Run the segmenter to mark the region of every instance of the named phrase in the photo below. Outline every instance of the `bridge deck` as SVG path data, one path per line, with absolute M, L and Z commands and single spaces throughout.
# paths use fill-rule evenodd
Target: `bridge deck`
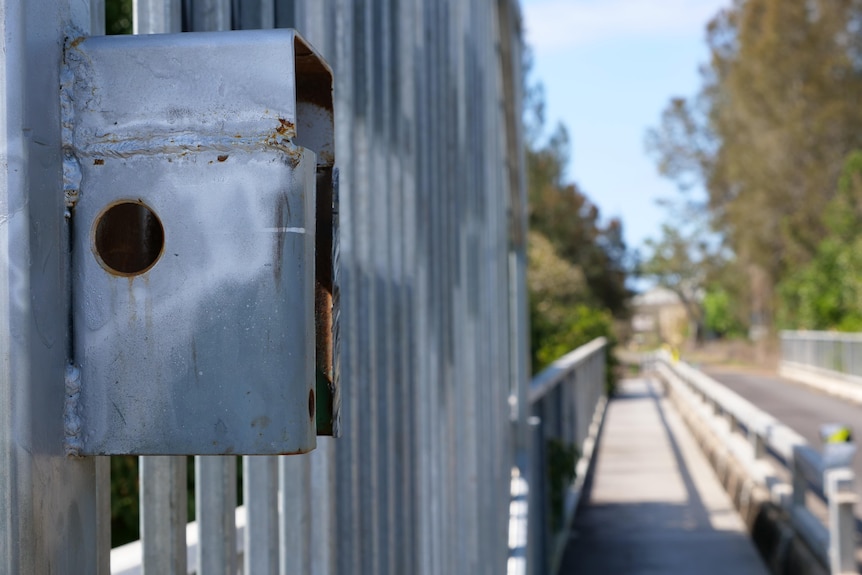
M 598 450 L 594 478 L 572 528 L 561 570 L 563 574 L 714 574 L 766 575 L 767 571 L 734 508 L 683 423 L 662 397 L 660 387 L 649 379 L 623 380 L 616 397 L 609 406 Z

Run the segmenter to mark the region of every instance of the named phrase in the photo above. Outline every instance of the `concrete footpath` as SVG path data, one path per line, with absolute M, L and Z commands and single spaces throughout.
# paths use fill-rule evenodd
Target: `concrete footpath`
M 573 525 L 562 563 L 561 574 L 666 574 L 706 574 L 764 575 L 768 572 L 751 541 L 743 523 L 701 452 L 677 414 L 664 398 L 658 384 L 645 378 L 621 381 L 617 394 L 609 405 L 596 457 L 594 475 Z

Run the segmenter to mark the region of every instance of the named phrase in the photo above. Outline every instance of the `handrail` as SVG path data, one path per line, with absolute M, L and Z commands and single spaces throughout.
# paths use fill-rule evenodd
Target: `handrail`
M 607 338 L 599 337 L 557 359 L 531 380 L 528 396 L 529 403 L 534 404 L 544 396 L 582 363 L 588 359 L 597 351 L 607 345 Z
M 526 426 L 529 432 L 528 447 L 518 458 L 523 465 L 513 481 L 513 508 L 519 510 L 510 517 L 510 532 L 526 549 L 515 547 L 510 551 L 510 574 L 520 573 L 535 574 L 555 573 L 559 566 L 565 545 L 566 525 L 570 524 L 575 512 L 592 459 L 607 400 L 605 390 L 606 360 L 605 349 L 608 342 L 606 338 L 600 337 L 562 356 L 533 378 L 528 389 L 529 417 Z M 549 483 L 546 449 L 548 439 L 571 450 L 579 456 L 573 470 L 575 477 L 562 495 L 564 508 L 552 510 L 558 515 L 556 524 L 552 525 L 548 513 L 548 489 Z M 526 487 L 526 513 L 523 512 L 525 483 Z M 521 533 L 526 520 L 526 537 Z
M 790 330 L 782 330 L 781 335 L 782 339 L 800 339 L 826 341 L 839 341 L 862 342 L 862 333 L 826 331 Z
M 799 434 L 772 416 L 755 406 L 739 395 L 703 373 L 683 362 L 674 362 L 667 352 L 659 352 L 666 355 L 663 358 L 670 367 L 704 398 L 717 407 L 719 411 L 732 417 L 735 423 L 740 424 L 763 441 L 766 446 L 788 462 L 792 460 L 795 446 L 807 445 L 806 440 Z
M 776 503 L 786 510 L 793 526 L 833 574 L 855 571 L 855 522 L 853 510 L 857 497 L 853 491 L 854 473 L 849 467 L 832 468 L 826 465 L 822 454 L 810 446 L 804 438 L 784 424 L 713 379 L 683 362 L 674 361 L 670 355 L 662 350 L 653 356 L 657 371 L 670 387 L 705 418 L 711 419 L 710 426 L 713 430 L 721 428 L 720 421 L 725 421 L 724 434 L 716 433 L 716 437 L 724 437 L 731 452 L 730 435 L 743 429 L 747 432 L 750 453 L 745 454 L 750 462 L 762 461 L 767 449 L 780 456 L 792 475 L 791 497 L 786 497 L 787 490 L 775 489 L 778 483 L 775 477 L 767 477 L 752 472 L 753 480 L 765 485 Z M 830 520 L 825 527 L 806 506 L 805 491 L 812 488 L 828 502 Z

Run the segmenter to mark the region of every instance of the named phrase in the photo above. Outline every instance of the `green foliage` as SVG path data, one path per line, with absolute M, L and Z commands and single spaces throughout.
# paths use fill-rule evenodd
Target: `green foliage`
M 546 444 L 546 461 L 548 484 L 549 522 L 552 533 L 556 533 L 559 529 L 566 528 L 563 524 L 563 514 L 565 498 L 567 489 L 576 476 L 576 466 L 579 455 L 578 447 L 556 439 L 547 439 Z
M 115 547 L 139 539 L 140 535 L 139 526 L 140 522 L 139 505 L 139 456 L 110 456 L 111 512 L 111 546 Z M 195 518 L 195 480 L 194 457 L 190 456 L 186 458 L 187 474 L 187 506 L 188 520 L 192 522 Z M 237 501 L 242 505 L 242 467 L 241 458 L 237 457 L 238 481 Z
M 612 337 L 613 318 L 610 312 L 597 303 L 580 268 L 560 256 L 550 241 L 538 232 L 530 232 L 529 241 L 527 282 L 528 286 L 531 329 L 531 355 L 533 370 L 535 374 L 566 353 L 598 337 Z
M 693 235 L 684 233 L 680 228 L 665 224 L 661 228 L 661 236 L 658 240 L 648 239 L 645 244 L 649 252 L 641 266 L 640 273 L 655 280 L 657 284 L 674 292 L 684 306 L 689 319 L 698 326 L 696 338 L 701 338 L 704 315 L 698 296 L 705 281 L 709 258 L 706 243 L 696 241 Z
M 106 31 L 108 35 L 123 34 L 131 34 L 133 26 L 133 4 L 132 0 L 106 0 L 105 4 L 106 26 Z
M 612 219 L 606 223 L 601 221 L 599 210 L 575 185 L 564 181 L 564 173 L 569 153 L 568 136 L 563 126 L 559 126 L 544 145 L 534 142 L 527 152 L 529 219 L 530 229 L 541 233 L 553 246 L 559 256 L 579 269 L 595 304 L 607 309 L 616 317 L 625 317 L 628 311 L 627 304 L 631 294 L 625 285 L 627 274 L 627 254 L 621 221 Z
M 721 286 L 711 286 L 706 292 L 703 299 L 704 323 L 706 330 L 720 337 L 735 337 L 742 336 L 746 330 L 734 309 L 733 301 L 728 291 Z
M 835 238 L 829 238 L 821 243 L 814 259 L 807 265 L 783 280 L 778 287 L 779 302 L 778 321 L 780 327 L 790 329 L 862 331 L 862 277 L 858 272 L 862 267 L 862 235 L 851 243 L 845 243 Z
M 539 371 L 566 353 L 600 336 L 612 337 L 613 319 L 627 317 L 630 293 L 625 284 L 627 272 L 627 252 L 623 239 L 621 223 L 617 220 L 602 222 L 598 208 L 573 184 L 565 182 L 565 169 L 570 153 L 568 135 L 560 125 L 544 143 L 539 141 L 543 126 L 543 104 L 541 86 L 527 86 L 526 132 L 528 137 L 527 164 L 530 233 L 528 243 L 529 264 L 527 277 L 531 331 L 531 353 L 533 372 Z
M 862 152 L 855 151 L 848 155 L 838 184 L 836 193 L 823 212 L 823 221 L 829 235 L 820 243 L 812 260 L 786 276 L 778 286 L 778 322 L 780 327 L 792 329 L 835 329 L 843 331 L 862 331 L 862 223 Z
M 612 337 L 612 318 L 608 311 L 581 304 L 569 309 L 565 313 L 559 314 L 552 320 L 540 310 L 544 302 L 538 301 L 531 297 L 530 305 L 531 327 L 531 350 L 533 365 L 533 372 L 537 373 L 568 352 L 599 337 Z
M 111 480 L 111 530 L 112 548 L 139 539 L 139 507 L 138 456 L 111 456 L 110 460 Z
M 848 189 L 858 189 L 861 157 L 850 158 L 858 167 L 837 186 L 845 155 L 862 145 L 862 36 L 854 32 L 862 18 L 862 4 L 859 0 L 791 2 L 784 0 L 736 0 L 711 21 L 706 32 L 710 58 L 703 70 L 701 91 L 693 98 L 675 98 L 667 105 L 659 125 L 647 135 L 647 144 L 663 174 L 676 180 L 683 189 L 702 183 L 708 194 L 708 208 L 713 228 L 720 232 L 750 278 L 753 313 L 769 317 L 772 286 L 784 283 L 784 295 L 793 285 L 810 290 L 815 279 L 802 270 L 815 258 L 822 258 L 818 270 L 829 273 L 835 255 L 820 243 L 837 232 L 846 240 L 856 237 L 862 218 L 862 203 L 856 191 L 825 219 L 819 208 Z M 841 307 L 832 295 L 822 297 L 820 305 L 809 302 L 811 321 L 822 324 L 836 321 L 829 316 Z M 796 311 L 785 305 L 782 314 L 796 315 Z

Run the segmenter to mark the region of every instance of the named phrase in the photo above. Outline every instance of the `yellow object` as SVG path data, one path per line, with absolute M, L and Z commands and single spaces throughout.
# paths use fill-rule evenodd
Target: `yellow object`
M 852 441 L 851 429 L 846 426 L 842 426 L 827 437 L 825 441 L 827 443 L 847 443 Z

